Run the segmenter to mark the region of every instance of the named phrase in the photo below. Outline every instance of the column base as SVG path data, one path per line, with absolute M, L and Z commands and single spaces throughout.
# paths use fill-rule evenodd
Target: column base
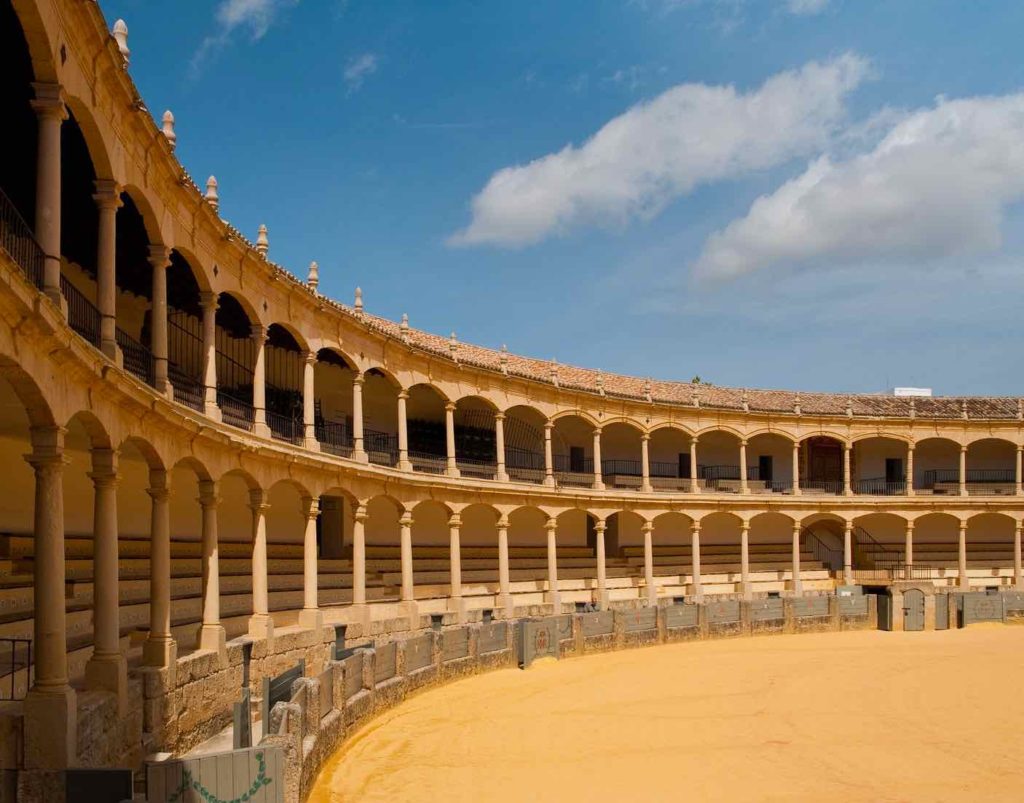
M 511 594 L 503 594 L 499 596 L 501 609 L 504 611 L 505 618 L 510 619 L 514 618 L 514 602 Z
M 592 489 L 597 490 L 605 490 L 606 485 L 602 482 L 593 482 L 592 485 Z
M 68 307 L 67 303 L 58 287 L 52 287 L 46 286 L 43 290 L 44 295 L 52 301 L 61 311 L 63 316 L 67 319 L 68 313 Z
M 219 422 L 222 421 L 222 415 L 218 403 L 207 400 L 204 405 L 204 413 L 207 417 Z
M 177 648 L 176 641 L 170 637 L 164 638 L 151 638 L 146 640 L 143 645 L 143 656 L 145 665 L 156 667 L 169 667 L 175 664 L 177 656 Z
M 450 613 L 455 613 L 457 624 L 462 624 L 466 622 L 467 614 L 467 608 L 465 600 L 461 597 L 449 597 L 447 608 Z
M 212 651 L 226 657 L 226 632 L 223 626 L 219 624 L 205 624 L 200 626 L 197 637 L 197 646 L 199 650 Z
M 112 692 L 117 696 L 119 716 L 123 716 L 127 706 L 127 662 L 125 656 L 119 653 L 104 655 L 95 655 L 86 662 L 85 673 L 86 689 Z
M 353 450 L 352 459 L 358 462 L 365 463 L 369 463 L 369 458 L 367 453 L 362 448 L 358 448 Z
M 411 629 L 417 629 L 419 625 L 419 613 L 418 604 L 412 600 L 405 600 L 399 603 L 399 609 L 401 613 L 401 618 L 405 618 L 409 621 Z
M 303 441 L 303 448 L 307 450 L 319 452 L 320 450 L 320 444 L 318 440 L 314 437 L 306 437 Z
M 543 483 L 544 486 L 549 487 L 555 487 L 555 481 L 554 477 L 545 477 Z
M 644 493 L 649 493 L 653 492 L 653 485 L 649 484 L 642 484 L 640 490 Z
M 397 464 L 397 468 L 402 471 L 410 472 L 414 470 L 411 461 L 407 460 L 399 460 Z
M 555 616 L 561 614 L 561 597 L 560 592 L 556 591 L 547 593 L 547 602 L 553 606 Z
M 739 586 L 738 590 L 743 600 L 749 601 L 752 597 L 752 590 L 750 582 L 741 582 L 737 584 Z
M 27 769 L 61 770 L 77 763 L 77 704 L 74 690 L 66 686 L 43 690 L 36 687 L 29 690 L 23 702 L 24 763 Z
M 100 345 L 100 350 L 105 356 L 121 366 L 123 358 L 119 359 L 120 351 L 115 341 L 103 341 Z
M 594 595 L 594 603 L 600 611 L 605 611 L 609 609 L 609 597 L 606 589 L 596 589 Z
M 272 438 L 272 433 L 268 425 L 264 422 L 254 422 L 253 433 L 259 437 L 268 438 Z
M 800 596 L 803 594 L 802 581 L 797 581 L 791 580 L 786 582 L 787 590 L 791 591 L 794 596 Z
M 461 474 L 458 468 L 448 467 L 446 470 L 446 476 L 453 478 L 460 478 Z
M 323 614 L 320 608 L 303 608 L 299 613 L 298 621 L 299 625 L 305 628 L 316 630 L 322 629 L 324 625 L 323 620 Z
M 495 480 L 499 482 L 509 482 L 510 478 L 507 472 L 503 471 L 496 472 Z
M 272 617 L 268 614 L 254 614 L 249 618 L 247 631 L 250 636 L 257 639 L 264 639 L 267 643 L 267 649 L 269 653 L 274 637 L 274 625 Z

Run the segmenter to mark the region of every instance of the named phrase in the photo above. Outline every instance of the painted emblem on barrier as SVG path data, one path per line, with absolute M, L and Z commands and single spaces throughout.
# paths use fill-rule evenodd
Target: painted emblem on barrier
M 549 646 L 549 640 L 547 628 L 540 628 L 536 631 L 535 640 L 535 649 L 537 653 L 543 653 L 547 651 Z

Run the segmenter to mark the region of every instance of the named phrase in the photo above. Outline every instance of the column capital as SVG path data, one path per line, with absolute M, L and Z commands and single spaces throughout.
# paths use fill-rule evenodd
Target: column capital
M 644 521 L 641 527 L 641 532 L 647 533 L 648 532 L 653 532 L 654 528 L 654 523 L 650 521 Z
M 450 516 L 448 523 L 449 527 L 454 528 L 458 528 L 462 526 L 462 521 L 459 513 L 455 513 Z
M 411 513 L 406 512 L 399 518 L 399 522 L 400 526 L 405 527 L 412 527 L 414 522 L 413 518 Z
M 968 528 L 968 521 L 963 519 L 962 518 L 959 522 L 959 530 L 962 531 L 966 531 Z
M 546 521 L 544 526 L 546 530 L 553 531 L 557 530 L 558 525 L 557 522 L 557 518 L 553 517 L 549 517 Z
M 960 450 L 961 453 L 966 453 L 968 450 L 968 445 L 961 445 Z
M 1024 528 L 1024 524 L 1021 520 L 1017 520 L 1014 522 L 1015 530 L 1016 532 L 1020 532 Z
M 410 395 L 408 389 L 402 388 L 398 391 L 397 398 L 404 400 L 408 400 Z
M 92 450 L 92 470 L 87 474 L 96 487 L 115 487 L 119 478 L 117 471 L 118 467 L 118 453 L 115 449 L 96 448 Z
M 304 516 L 307 520 L 315 519 L 319 513 L 319 499 L 315 497 L 308 496 L 301 498 L 301 509 Z
M 642 433 L 641 434 L 641 442 L 649 442 L 649 441 L 651 437 L 650 433 L 644 432 Z
M 270 506 L 267 500 L 268 494 L 263 488 L 252 488 L 249 493 L 250 500 L 249 507 L 254 512 L 267 510 Z
M 365 522 L 369 516 L 366 504 L 358 504 L 354 509 L 354 521 Z
M 909 531 L 914 529 L 915 525 L 914 519 L 910 519 L 906 521 L 905 529 Z
M 695 446 L 699 444 L 700 438 L 696 435 L 691 435 L 690 440 L 691 446 Z
M 170 255 L 172 249 L 164 245 L 159 244 L 149 245 L 148 252 L 148 259 L 151 266 L 155 269 L 165 269 L 171 265 Z
M 312 350 L 302 352 L 301 356 L 303 361 L 306 365 L 315 365 L 317 361 L 317 352 Z
M 1024 452 L 1024 444 L 1016 444 L 1016 449 L 1018 453 Z
M 701 524 L 700 520 L 694 520 L 691 525 L 691 531 L 695 533 L 699 533 L 701 529 Z
M 149 478 L 150 489 L 168 491 L 167 475 L 167 471 L 163 469 L 150 469 Z
M 151 484 L 150 488 L 147 488 L 146 492 L 154 502 L 166 502 L 170 496 L 170 492 L 168 488 Z
M 739 441 L 739 445 L 741 448 L 745 448 L 748 444 L 748 443 L 747 439 L 743 438 L 742 437 Z
M 602 433 L 602 429 L 599 425 L 593 429 L 592 433 L 595 438 L 600 438 Z
M 454 412 L 457 408 L 457 404 L 451 401 L 445 402 L 444 408 L 446 412 Z
M 501 529 L 508 529 L 510 526 L 509 518 L 505 515 L 501 515 L 498 519 L 496 523 L 496 528 Z
M 741 523 L 741 531 L 749 531 L 750 527 L 750 521 L 748 520 L 742 520 Z
M 555 427 L 555 423 L 551 418 L 545 420 L 544 427 L 545 431 L 549 432 Z
M 494 414 L 495 421 L 502 421 L 506 420 L 506 415 L 503 411 L 499 411 Z
M 844 531 L 848 532 L 852 532 L 853 528 L 854 528 L 854 524 L 852 520 L 844 520 Z
M 606 520 L 602 519 L 597 519 L 594 524 L 595 532 L 599 532 L 601 533 L 605 532 L 607 528 L 607 524 Z
M 30 101 L 31 107 L 40 118 L 52 117 L 62 121 L 69 118 L 65 103 L 63 87 L 58 83 L 33 82 L 32 87 L 36 97 Z
M 267 339 L 268 327 L 260 323 L 251 324 L 250 331 L 250 335 L 257 345 L 263 345 Z
M 199 491 L 198 501 L 203 508 L 216 507 L 219 502 L 217 495 L 217 485 L 215 481 L 211 480 L 202 480 L 198 483 Z
M 92 197 L 99 209 L 116 210 L 122 206 L 121 195 L 121 187 L 113 179 L 98 179 L 94 181 L 95 191 Z
M 362 386 L 365 382 L 365 372 L 361 370 L 357 370 L 354 374 L 353 379 L 353 384 L 355 385 Z M 408 398 L 408 393 L 405 397 Z
M 209 291 L 201 291 L 199 295 L 200 305 L 204 310 L 209 309 L 216 310 L 218 307 L 218 296 L 215 292 Z

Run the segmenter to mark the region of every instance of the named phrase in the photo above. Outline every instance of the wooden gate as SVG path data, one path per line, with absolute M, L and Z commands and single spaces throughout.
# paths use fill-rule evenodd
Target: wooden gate
M 903 594 L 904 631 L 923 631 L 925 624 L 925 602 L 924 593 L 918 589 L 907 589 Z

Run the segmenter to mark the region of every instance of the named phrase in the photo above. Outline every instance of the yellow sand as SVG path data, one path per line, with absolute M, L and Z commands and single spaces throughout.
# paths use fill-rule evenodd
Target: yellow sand
M 417 695 L 369 724 L 329 761 L 310 799 L 314 803 L 349 801 L 564 801 L 805 800 L 870 801 L 1020 800 L 1024 794 L 1024 627 L 996 626 L 923 633 L 856 632 L 764 637 L 670 645 L 574 659 L 478 676 Z

